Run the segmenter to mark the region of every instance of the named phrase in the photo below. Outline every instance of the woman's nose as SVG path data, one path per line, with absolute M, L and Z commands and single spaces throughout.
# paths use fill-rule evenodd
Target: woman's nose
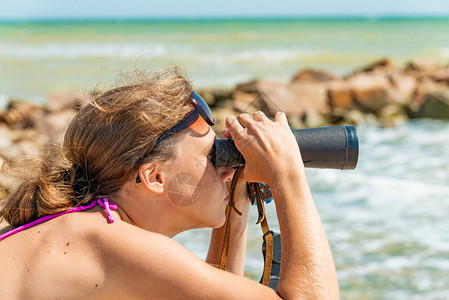
M 234 175 L 235 171 L 235 169 L 231 167 L 220 167 L 216 169 L 219 172 L 222 183 L 223 182 L 231 181 Z

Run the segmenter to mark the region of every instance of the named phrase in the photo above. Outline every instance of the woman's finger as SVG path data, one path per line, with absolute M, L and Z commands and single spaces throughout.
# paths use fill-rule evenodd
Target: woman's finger
M 252 114 L 252 115 L 254 119 L 255 120 L 260 122 L 264 121 L 269 120 L 267 116 L 261 111 L 257 111 Z
M 236 117 L 232 116 L 230 116 L 225 119 L 225 125 L 229 132 L 231 136 L 235 139 L 236 137 L 241 136 L 245 129 L 243 127 L 239 122 Z
M 245 128 L 247 128 L 249 124 L 257 122 L 247 113 L 243 113 L 237 116 L 237 118 L 238 122 Z
M 284 112 L 278 111 L 275 115 L 274 121 L 277 122 L 283 123 L 287 125 L 288 125 L 288 121 L 286 116 Z
M 222 139 L 227 139 L 231 138 L 231 136 L 228 129 L 225 129 L 221 132 L 220 137 Z

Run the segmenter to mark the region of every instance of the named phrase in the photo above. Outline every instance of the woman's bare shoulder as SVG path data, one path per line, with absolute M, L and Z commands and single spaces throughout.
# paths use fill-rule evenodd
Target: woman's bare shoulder
M 108 226 L 110 230 L 98 237 L 104 252 L 105 265 L 108 265 L 108 277 L 113 278 L 114 287 L 117 291 L 117 295 L 122 294 L 129 297 L 144 298 L 170 298 L 198 299 L 207 298 L 234 299 L 260 296 L 269 299 L 278 297 L 272 290 L 246 278 L 220 270 L 206 263 L 171 238 L 155 233 L 144 230 L 123 222 L 118 222 Z

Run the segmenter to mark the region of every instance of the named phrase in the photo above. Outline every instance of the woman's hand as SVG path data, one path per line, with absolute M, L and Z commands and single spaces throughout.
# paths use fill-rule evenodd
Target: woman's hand
M 276 113 L 274 121 L 269 120 L 263 112 L 259 111 L 250 115 L 246 113 L 238 115 L 237 118 L 231 116 L 226 119 L 225 124 L 237 147 L 244 157 L 246 162 L 244 176 L 247 181 L 261 182 L 270 184 L 270 179 L 281 175 L 287 175 L 292 171 L 298 171 L 298 167 L 303 172 L 304 166 L 301 157 L 300 151 L 295 138 L 288 124 L 286 116 L 283 112 Z

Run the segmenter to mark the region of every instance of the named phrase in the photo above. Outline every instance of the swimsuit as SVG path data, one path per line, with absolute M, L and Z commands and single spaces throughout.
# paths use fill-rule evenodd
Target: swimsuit
M 114 220 L 111 214 L 111 210 L 117 210 L 117 205 L 109 202 L 107 198 L 102 199 L 96 199 L 90 204 L 86 206 L 82 206 L 76 207 L 60 213 L 45 216 L 27 224 L 18 227 L 0 236 L 0 241 L 16 233 L 36 225 L 68 213 L 82 211 L 91 209 L 97 205 L 101 206 L 101 207 L 105 208 L 109 223 L 113 223 Z

